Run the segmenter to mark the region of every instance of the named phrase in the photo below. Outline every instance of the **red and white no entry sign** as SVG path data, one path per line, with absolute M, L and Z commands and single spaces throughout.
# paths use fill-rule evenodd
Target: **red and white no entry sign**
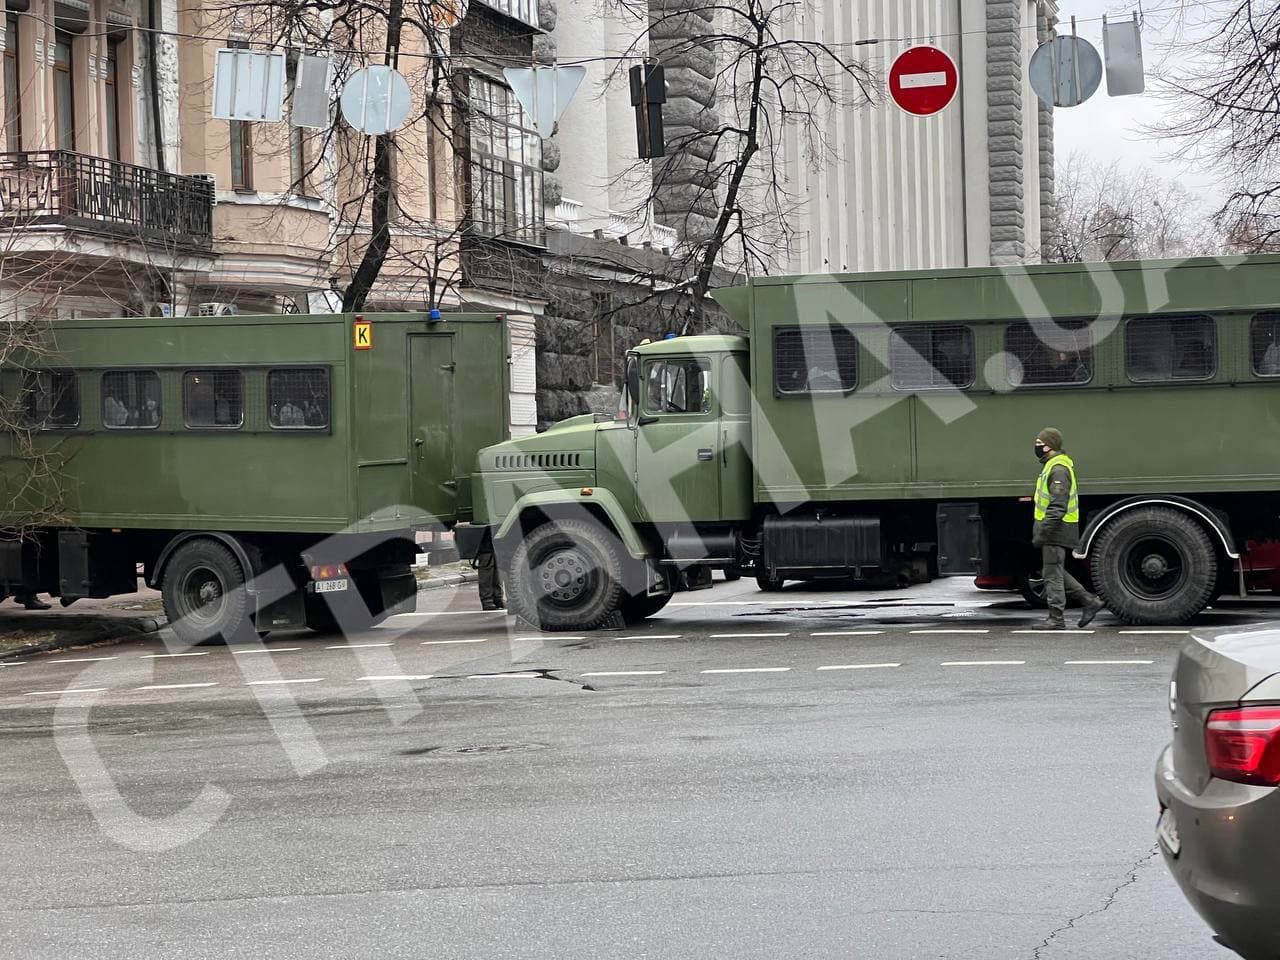
M 934 46 L 923 45 L 907 49 L 894 60 L 889 73 L 889 94 L 896 104 L 905 111 L 916 116 L 930 116 L 942 110 L 952 102 L 958 89 L 959 76 L 955 62 L 949 54 Z

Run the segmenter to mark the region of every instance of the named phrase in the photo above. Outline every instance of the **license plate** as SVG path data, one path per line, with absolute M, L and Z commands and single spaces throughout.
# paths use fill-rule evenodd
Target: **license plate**
M 1164 808 L 1161 813 L 1157 827 L 1157 836 L 1168 850 L 1170 854 L 1176 857 L 1180 852 L 1181 842 L 1174 814 L 1171 808 Z
M 315 593 L 321 593 L 341 592 L 348 589 L 348 580 L 344 578 L 338 579 L 315 582 Z

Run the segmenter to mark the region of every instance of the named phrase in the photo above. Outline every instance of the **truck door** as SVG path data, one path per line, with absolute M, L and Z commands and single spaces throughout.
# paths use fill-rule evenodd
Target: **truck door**
M 457 490 L 453 443 L 454 364 L 452 336 L 447 333 L 409 336 L 410 397 L 410 443 L 409 456 L 413 505 L 433 517 L 451 517 L 455 510 Z
M 709 357 L 671 356 L 645 358 L 641 372 L 641 399 L 636 434 L 637 505 L 640 515 L 651 522 L 708 522 L 720 519 L 721 427 L 713 384 L 713 364 Z
M 751 397 L 747 355 L 743 353 L 732 353 L 722 356 L 718 392 L 721 419 L 720 456 L 720 519 L 724 521 L 742 521 L 750 517 L 753 504 L 753 478 L 751 452 Z

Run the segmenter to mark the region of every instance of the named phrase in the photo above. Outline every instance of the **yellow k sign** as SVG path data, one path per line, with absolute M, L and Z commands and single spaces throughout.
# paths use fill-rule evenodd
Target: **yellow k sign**
M 371 350 L 373 345 L 372 340 L 372 326 L 371 322 L 365 321 L 358 321 L 354 323 L 353 329 L 354 349 L 359 351 L 362 350 Z

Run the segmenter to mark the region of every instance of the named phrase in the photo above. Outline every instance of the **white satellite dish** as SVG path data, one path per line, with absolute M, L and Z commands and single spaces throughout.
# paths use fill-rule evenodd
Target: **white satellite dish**
M 354 129 L 369 135 L 380 135 L 390 133 L 402 126 L 408 117 L 411 106 L 411 97 L 408 83 L 400 73 L 387 65 L 376 65 L 357 71 L 344 85 L 340 98 L 340 106 L 343 117 Z

